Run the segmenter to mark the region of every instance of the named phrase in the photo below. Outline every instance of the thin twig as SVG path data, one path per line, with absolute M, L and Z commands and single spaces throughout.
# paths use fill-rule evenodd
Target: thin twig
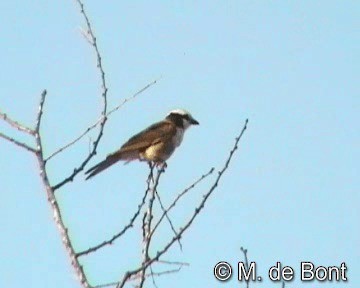
M 159 272 L 153 272 L 152 271 L 151 276 L 160 276 L 173 273 L 179 272 L 182 268 L 182 266 L 179 266 L 178 268 L 170 270 Z M 148 277 L 151 275 L 147 274 L 146 277 Z
M 58 154 L 62 152 L 76 143 L 80 140 L 99 124 L 103 120 L 103 116 L 90 126 L 82 133 L 67 144 L 62 147 L 58 149 L 50 155 L 44 160 L 48 161 L 49 160 Z M 120 109 L 123 105 L 131 100 L 133 100 L 137 96 L 149 88 L 156 83 L 160 78 L 158 79 L 153 81 L 138 91 L 130 97 L 125 99 L 118 105 L 114 108 L 109 111 L 106 115 L 107 118 L 114 112 Z
M 142 227 L 141 225 L 142 231 L 142 236 L 144 240 L 146 236 L 146 223 L 147 215 L 147 211 L 144 211 L 142 219 Z
M 93 47 L 96 55 L 97 61 L 97 67 L 100 73 L 102 93 L 101 93 L 103 101 L 103 106 L 101 114 L 102 115 L 100 124 L 100 128 L 97 136 L 93 144 L 92 150 L 79 166 L 76 168 L 74 168 L 72 173 L 53 187 L 54 191 L 58 189 L 64 185 L 72 181 L 79 172 L 83 170 L 86 165 L 90 160 L 96 153 L 97 147 L 102 137 L 104 128 L 107 118 L 106 119 L 107 109 L 107 93 L 108 89 L 106 85 L 105 74 L 102 64 L 102 59 L 97 45 L 97 41 L 92 29 L 91 24 L 85 11 L 83 3 L 79 0 L 74 0 L 79 4 L 81 13 L 84 17 L 89 35 L 91 38 Z
M 168 208 L 163 211 L 163 213 L 156 224 L 155 225 L 153 231 L 152 229 L 152 233 L 155 233 L 156 230 L 161 223 L 164 218 L 169 211 L 173 209 L 176 205 L 179 200 L 186 194 L 191 190 L 198 184 L 214 172 L 214 170 L 216 169 L 212 168 L 207 173 L 202 175 L 199 179 L 194 182 L 189 186 L 185 189 L 179 194 L 177 196 Z
M 158 170 L 156 175 L 152 182 L 150 190 L 150 197 L 148 203 L 148 208 L 146 212 L 146 216 L 145 221 L 143 224 L 143 249 L 142 253 L 143 255 L 143 259 L 142 266 L 147 263 L 150 258 L 149 253 L 150 246 L 152 239 L 152 235 L 151 230 L 152 232 L 153 209 L 153 205 L 155 198 L 156 192 L 160 177 L 164 170 Z M 140 281 L 139 288 L 142 288 L 146 278 L 146 267 L 140 271 Z M 152 177 L 150 175 L 153 175 L 153 170 L 155 165 L 150 168 L 149 177 L 148 176 L 149 181 Z
M 53 217 L 57 227 L 60 233 L 63 244 L 66 249 L 72 265 L 80 282 L 83 288 L 87 288 L 91 287 L 88 281 L 81 265 L 77 260 L 75 251 L 73 247 L 69 236 L 68 231 L 62 219 L 60 209 L 52 188 L 49 181 L 45 166 L 45 162 L 43 156 L 42 142 L 40 132 L 40 127 L 43 111 L 43 107 L 46 95 L 46 90 L 44 90 L 41 96 L 40 104 L 39 109 L 36 120 L 35 137 L 37 145 L 38 150 L 36 154 L 40 170 L 40 176 L 42 180 L 44 186 L 46 190 L 48 201 L 50 203 L 53 213 Z
M 3 113 L 0 110 L 0 118 L 1 118 L 7 123 L 14 128 L 22 132 L 24 132 L 33 136 L 34 136 L 35 132 L 33 129 L 29 128 L 26 126 L 16 121 L 11 119 L 7 114 Z
M 150 271 L 152 282 L 155 288 L 159 288 L 158 287 L 156 283 L 153 270 L 151 265 L 148 267 L 150 267 Z
M 151 188 L 152 170 L 147 180 L 147 187 L 141 202 L 138 206 L 137 210 L 132 217 L 127 225 L 119 232 L 110 238 L 110 239 L 98 244 L 83 251 L 77 253 L 77 257 L 78 257 L 92 253 L 104 247 L 104 246 L 114 244 L 112 243 L 126 233 L 125 232 L 130 228 L 133 227 L 135 221 L 140 213 L 141 210 L 145 203 L 146 198 Z
M 169 274 L 176 273 L 180 271 L 184 265 L 180 265 L 178 268 L 164 271 L 159 272 L 155 272 L 147 273 L 145 276 L 146 278 L 151 277 L 158 277 Z M 118 282 L 114 282 L 110 283 L 93 286 L 92 288 L 99 288 L 114 287 L 120 283 Z M 140 277 L 135 275 L 135 277 L 130 277 L 132 278 L 128 280 L 130 281 L 133 281 L 138 279 Z
M 95 124 L 87 128 L 84 132 L 67 144 L 57 150 L 50 155 L 45 159 L 45 161 L 49 161 L 52 158 L 58 154 L 62 152 L 73 145 L 85 136 L 90 130 L 94 128 L 100 123 L 103 118 L 102 116 Z M 91 147 L 89 153 L 90 154 L 91 152 Z
M 206 202 L 210 196 L 219 184 L 221 178 L 225 171 L 227 170 L 235 152 L 238 148 L 238 144 L 244 133 L 247 128 L 248 119 L 246 119 L 245 123 L 238 137 L 236 137 L 234 145 L 222 169 L 218 173 L 218 175 L 213 184 L 210 188 L 208 192 L 203 196 L 203 199 L 195 210 L 193 214 L 184 227 L 179 230 L 178 234 L 174 237 L 160 250 L 156 254 L 156 256 L 150 259 L 140 267 L 131 271 L 127 271 L 123 277 L 123 278 L 115 288 L 122 288 L 130 278 L 138 273 L 147 269 L 150 265 L 156 261 L 158 261 L 160 257 L 166 253 L 169 249 L 182 235 L 191 225 L 195 219 L 199 214 L 204 207 Z
M 125 99 L 117 106 L 112 109 L 108 112 L 107 116 L 109 116 L 113 113 L 118 110 L 125 104 L 130 101 L 134 99 L 139 95 L 152 86 L 158 82 L 162 77 L 159 77 L 159 78 L 149 83 L 145 86 L 139 90 L 134 94 L 130 97 Z
M 45 100 L 47 93 L 47 92 L 48 91 L 44 90 L 41 95 L 38 112 L 36 119 L 35 128 L 35 134 L 36 138 L 39 138 L 40 134 L 40 129 L 41 121 L 43 113 L 43 108 Z M 41 152 L 41 145 L 39 145 L 38 148 L 39 152 Z
M 1 131 L 0 133 L 0 137 L 7 140 L 12 143 L 16 145 L 29 151 L 30 152 L 35 153 L 38 151 L 32 147 L 28 146 L 28 145 L 17 140 L 4 134 Z
M 76 256 L 79 257 L 92 253 L 104 247 L 104 246 L 113 244 L 114 241 L 124 235 L 127 230 L 132 227 L 136 219 L 140 213 L 141 209 L 143 206 L 145 202 L 146 197 L 149 191 L 147 188 L 141 202 L 138 206 L 137 210 L 132 217 L 127 225 L 123 227 L 123 229 L 118 233 L 111 237 L 111 239 L 104 241 L 101 243 L 85 250 L 77 253 Z
M 174 235 L 178 235 L 177 234 L 176 230 L 167 212 L 167 210 L 162 203 L 161 199 L 159 195 L 156 190 L 156 196 L 159 202 L 161 208 L 163 212 L 163 214 L 167 219 L 174 234 Z M 182 251 L 182 244 L 180 239 L 178 239 L 179 246 L 181 251 Z M 153 231 L 155 228 L 154 226 L 154 228 L 151 233 L 153 233 Z
M 244 249 L 242 246 L 240 249 L 243 253 L 244 254 L 245 266 L 245 267 L 248 272 L 249 267 L 247 253 L 247 249 Z M 249 288 L 249 283 L 250 279 L 246 280 L 246 287 Z
M 170 265 L 185 266 L 190 266 L 190 264 L 186 262 L 173 261 L 159 260 L 155 263 L 162 264 Z

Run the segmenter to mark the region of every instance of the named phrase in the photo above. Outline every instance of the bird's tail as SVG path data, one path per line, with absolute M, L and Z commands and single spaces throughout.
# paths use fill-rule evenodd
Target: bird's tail
M 86 180 L 96 175 L 104 170 L 114 164 L 122 158 L 119 154 L 115 153 L 107 156 L 107 158 L 101 162 L 97 164 L 85 172 L 85 174 L 88 174 L 86 178 Z

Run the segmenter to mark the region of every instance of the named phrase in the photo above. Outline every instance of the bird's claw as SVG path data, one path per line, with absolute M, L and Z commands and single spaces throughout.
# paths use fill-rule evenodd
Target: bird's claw
M 160 172 L 164 172 L 167 167 L 167 163 L 165 161 L 163 162 L 158 162 L 157 161 L 156 166 L 159 171 Z

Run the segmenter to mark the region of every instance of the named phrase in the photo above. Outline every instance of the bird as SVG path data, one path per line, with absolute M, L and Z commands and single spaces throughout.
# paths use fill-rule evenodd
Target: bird
M 199 125 L 199 122 L 193 118 L 189 112 L 183 109 L 175 109 L 168 113 L 164 120 L 155 123 L 133 136 L 116 151 L 110 154 L 103 160 L 85 172 L 86 180 L 91 178 L 121 160 L 126 162 L 126 164 L 134 160 L 146 161 L 150 164 L 154 163 L 158 166 L 164 164 L 166 168 L 166 162 L 183 140 L 184 133 L 191 125 Z

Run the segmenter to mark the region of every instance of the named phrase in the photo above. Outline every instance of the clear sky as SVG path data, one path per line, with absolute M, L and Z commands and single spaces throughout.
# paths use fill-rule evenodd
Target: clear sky
M 278 261 L 295 268 L 295 280 L 285 287 L 360 287 L 360 213 L 359 178 L 360 114 L 359 62 L 360 1 L 85 1 L 86 7 L 98 40 L 108 84 L 109 107 L 113 107 L 150 82 L 161 77 L 160 81 L 110 118 L 93 164 L 115 150 L 133 134 L 165 116 L 170 109 L 181 107 L 189 110 L 201 125 L 188 130 L 182 145 L 168 162 L 168 168 L 160 183 L 159 191 L 164 202 L 168 203 L 186 186 L 212 167 L 220 168 L 245 120 L 249 117 L 249 125 L 232 164 L 200 216 L 182 239 L 183 252 L 176 245 L 164 259 L 191 263 L 180 272 L 157 279 L 158 287 L 241 287 L 235 277 L 223 285 L 213 278 L 213 266 L 223 259 L 233 265 L 242 260 L 241 245 L 249 249 L 249 259 L 257 262 L 258 274 L 266 279 L 252 287 L 281 287 L 267 279 L 267 270 Z M 93 51 L 80 32 L 84 24 L 75 1 L 14 1 L 0 2 L 0 51 L 1 65 L 0 110 L 29 126 L 33 125 L 41 91 L 46 88 L 48 92 L 42 131 L 45 143 L 45 153 L 49 154 L 78 135 L 100 116 L 100 84 Z M 30 287 L 75 288 L 79 286 L 65 253 L 40 181 L 35 156 L 0 139 L 0 287 Z M 121 164 L 86 182 L 82 174 L 57 194 L 67 226 L 77 249 L 84 249 L 115 234 L 131 216 L 143 194 L 148 168 L 141 162 L 125 166 Z M 112 246 L 81 260 L 93 285 L 121 279 L 124 269 L 135 267 L 140 256 L 140 230 L 138 222 L 132 233 Z M 311 261 L 316 265 L 333 266 L 346 262 L 348 282 L 300 283 L 300 261 Z M 49 162 L 50 179 L 53 185 L 70 173 L 88 152 L 89 137 L 85 137 L 76 146 Z M 171 217 L 177 227 L 181 227 L 214 178 L 201 184 Z M 172 235 L 168 225 L 164 225 L 154 251 Z M 0 131 L 31 143 L 29 139 L 0 123 Z

